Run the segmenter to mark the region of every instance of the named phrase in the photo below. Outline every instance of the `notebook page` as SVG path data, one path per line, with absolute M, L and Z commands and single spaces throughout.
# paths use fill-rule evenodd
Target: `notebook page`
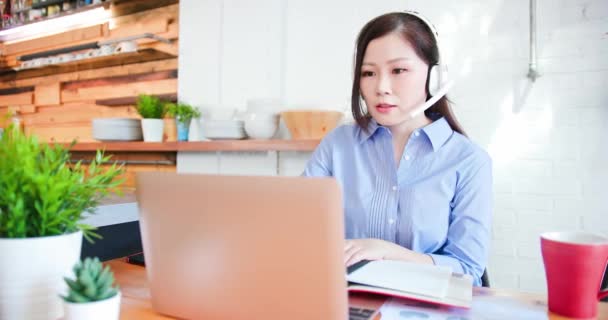
M 438 298 L 442 298 L 446 296 L 451 274 L 451 268 L 442 266 L 428 265 L 398 261 L 384 260 L 372 261 L 348 275 L 346 280 L 356 283 L 413 293 Z

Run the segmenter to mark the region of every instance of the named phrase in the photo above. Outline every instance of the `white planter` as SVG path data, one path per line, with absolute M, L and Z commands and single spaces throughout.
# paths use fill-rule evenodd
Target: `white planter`
M 104 300 L 84 303 L 76 303 L 64 301 L 64 320 L 80 320 L 84 319 L 89 320 L 118 320 L 120 313 L 120 305 L 121 295 L 120 291 L 115 296 Z
M 0 238 L 0 320 L 7 320 L 18 319 L 25 320 L 50 319 L 55 320 L 63 316 L 62 301 L 59 295 L 67 293 L 67 286 L 62 277 L 71 276 L 73 267 L 80 259 L 82 240 L 82 232 L 78 231 L 74 233 L 56 236 L 12 239 Z
M 162 142 L 163 138 L 164 128 L 164 123 L 163 119 L 142 119 L 142 125 L 143 137 L 145 142 Z

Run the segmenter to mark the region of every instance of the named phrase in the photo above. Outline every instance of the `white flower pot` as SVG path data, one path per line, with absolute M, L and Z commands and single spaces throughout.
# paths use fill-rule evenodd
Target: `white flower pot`
M 71 275 L 73 267 L 80 259 L 82 240 L 82 231 L 56 236 L 28 238 L 0 238 L 0 320 L 18 319 L 25 320 L 50 319 L 55 320 L 63 316 L 62 301 L 59 295 L 67 293 L 67 286 L 64 281 L 63 277 Z
M 162 142 L 163 138 L 164 128 L 164 123 L 163 119 L 142 119 L 142 126 L 144 141 L 147 142 Z
M 80 320 L 84 319 L 89 320 L 119 320 L 120 310 L 121 293 L 119 292 L 114 296 L 104 300 L 92 302 L 80 303 L 76 303 L 64 301 L 64 320 Z

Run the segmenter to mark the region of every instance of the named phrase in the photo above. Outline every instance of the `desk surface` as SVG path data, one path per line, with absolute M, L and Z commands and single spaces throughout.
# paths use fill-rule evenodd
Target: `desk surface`
M 113 260 L 108 263 L 114 271 L 116 279 L 122 291 L 121 314 L 121 319 L 124 320 L 173 319 L 172 318 L 156 314 L 151 307 L 150 294 L 146 277 L 145 268 L 127 263 L 121 260 Z M 545 315 L 545 319 L 555 320 L 560 319 L 568 319 L 552 314 L 546 313 L 546 297 L 536 294 L 512 292 L 485 288 L 474 288 L 474 301 L 479 301 L 492 297 L 497 298 L 491 301 L 507 304 L 503 307 L 509 310 L 509 317 L 517 318 L 516 315 L 519 312 L 529 312 L 531 311 Z M 598 319 L 608 319 L 608 303 L 599 303 Z M 458 315 L 462 316 L 480 314 L 483 310 L 475 309 L 475 302 L 473 308 L 463 314 L 462 310 L 454 311 L 454 315 Z M 380 316 L 375 319 L 382 319 Z

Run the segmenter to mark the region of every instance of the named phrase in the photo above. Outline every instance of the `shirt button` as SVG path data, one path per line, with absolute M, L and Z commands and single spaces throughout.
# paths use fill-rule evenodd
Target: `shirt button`
M 420 135 L 419 131 L 414 131 L 414 136 L 418 137 Z
M 410 156 L 409 155 L 405 155 L 404 158 L 406 161 L 410 160 Z
M 389 219 L 388 223 L 389 221 L 389 224 L 392 224 L 390 225 L 394 224 L 394 219 Z
M 393 186 L 392 189 L 394 191 L 398 190 L 397 189 L 397 186 Z

